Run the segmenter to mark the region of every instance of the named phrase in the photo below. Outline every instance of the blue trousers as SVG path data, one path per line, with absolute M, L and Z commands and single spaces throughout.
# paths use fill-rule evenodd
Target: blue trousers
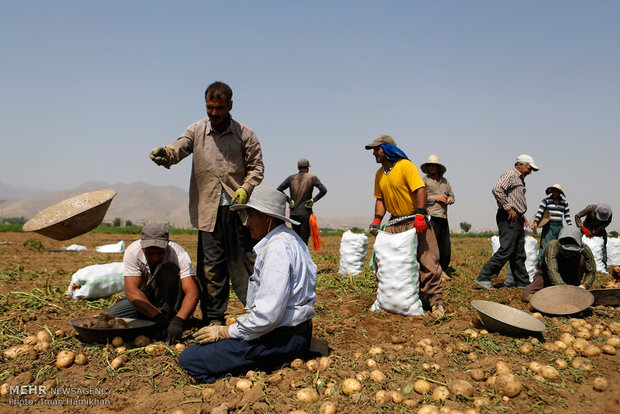
M 179 364 L 191 376 L 201 383 L 212 383 L 227 374 L 236 375 L 244 374 L 249 370 L 269 371 L 278 367 L 284 363 L 289 362 L 296 358 L 303 357 L 309 350 L 312 332 L 312 325 L 308 324 L 309 328 L 304 332 L 289 332 L 290 328 L 280 328 L 255 340 L 247 341 L 240 339 L 228 339 L 207 344 L 194 344 L 185 349 L 179 356 Z

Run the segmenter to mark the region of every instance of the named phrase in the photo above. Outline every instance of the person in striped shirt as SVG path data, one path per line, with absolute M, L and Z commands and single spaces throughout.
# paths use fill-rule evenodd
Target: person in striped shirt
M 541 265 L 533 280 L 522 293 L 522 300 L 528 302 L 533 294 L 545 287 L 557 285 L 573 285 L 589 290 L 594 284 L 596 272 L 596 265 L 593 254 L 588 246 L 582 243 L 582 235 L 580 229 L 574 226 L 565 226 L 560 232 L 558 240 L 553 240 L 545 246 L 541 259 Z
M 569 206 L 562 188 L 560 184 L 555 184 L 547 188 L 545 192 L 548 196 L 541 201 L 536 214 L 531 225 L 532 231 L 541 225 L 542 227 L 538 256 L 540 257 L 544 248 L 549 242 L 558 238 L 559 234 L 563 227 L 563 222 L 565 219 L 568 226 L 572 224 L 570 216 Z M 542 220 L 546 209 L 548 213 L 548 221 Z

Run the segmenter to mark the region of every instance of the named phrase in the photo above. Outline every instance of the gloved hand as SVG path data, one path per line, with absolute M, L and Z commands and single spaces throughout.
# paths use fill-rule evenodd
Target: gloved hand
M 420 234 L 427 230 L 426 217 L 427 213 L 426 210 L 422 209 L 417 209 L 415 213 L 416 214 L 415 219 L 413 224 L 416 231 L 419 235 Z
M 370 225 L 368 230 L 372 235 L 377 236 L 378 232 L 380 229 L 381 223 L 381 219 L 376 217 Z
M 585 236 L 587 237 L 591 237 L 592 235 L 592 233 L 584 226 L 582 226 L 581 229 Z
M 587 290 L 587 289 L 586 285 L 582 284 L 580 285 L 579 286 L 579 287 L 585 290 Z
M 195 333 L 193 335 L 197 342 L 204 344 L 205 343 L 210 343 L 230 338 L 229 327 L 227 326 L 210 325 L 202 328 Z
M 241 187 L 240 188 L 236 190 L 233 196 L 232 201 L 233 204 L 245 204 L 247 203 L 248 195 L 245 189 Z
M 149 154 L 149 158 L 154 161 L 157 165 L 164 166 L 167 168 L 169 168 L 168 164 L 170 163 L 170 154 L 166 147 L 155 147 Z
M 182 334 L 184 320 L 176 315 L 170 322 L 167 327 L 166 340 L 167 344 L 172 344 L 177 343 Z
M 289 202 L 289 209 L 292 210 L 294 209 L 296 204 L 294 200 L 292 198 Z
M 310 209 L 312 208 L 315 201 L 313 200 L 315 199 L 309 199 L 311 200 L 307 200 L 304 204 L 304 206 L 306 209 Z

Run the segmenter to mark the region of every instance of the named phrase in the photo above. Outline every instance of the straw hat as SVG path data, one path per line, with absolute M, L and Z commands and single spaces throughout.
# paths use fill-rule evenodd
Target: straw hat
M 545 192 L 548 196 L 554 188 L 555 189 L 559 190 L 561 195 L 565 195 L 565 193 L 564 193 L 561 185 L 559 184 L 555 184 L 552 186 L 548 187 L 545 191 Z
M 286 208 L 286 197 L 284 193 L 268 187 L 259 185 L 260 186 L 255 187 L 247 203 L 248 204 L 236 204 L 231 206 L 229 210 L 236 211 L 251 208 L 268 215 L 285 221 L 298 226 L 300 223 L 285 216 Z
M 436 165 L 438 166 L 440 171 L 440 175 L 443 175 L 446 171 L 446 167 L 440 163 L 439 159 L 436 154 L 431 154 L 426 162 L 420 167 L 423 172 L 427 174 L 430 174 L 428 167 L 431 165 Z

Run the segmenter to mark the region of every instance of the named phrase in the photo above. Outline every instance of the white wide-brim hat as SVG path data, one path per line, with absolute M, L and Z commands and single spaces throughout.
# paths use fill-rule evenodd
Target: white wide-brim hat
M 259 185 L 260 186 L 255 187 L 247 203 L 245 204 L 236 204 L 231 206 L 229 210 L 236 211 L 251 208 L 268 215 L 285 221 L 298 226 L 300 223 L 287 217 L 286 216 L 286 197 L 284 193 L 268 187 Z
M 545 192 L 548 196 L 552 191 L 554 189 L 560 190 L 559 191 L 561 195 L 565 195 L 565 193 L 564 193 L 561 185 L 559 184 L 555 184 L 552 186 L 548 187 L 545 191 Z
M 446 171 L 446 167 L 440 163 L 439 159 L 436 154 L 431 154 L 428 159 L 425 163 L 421 165 L 420 169 L 426 174 L 430 174 L 428 168 L 431 165 L 437 165 L 440 171 L 440 175 L 443 175 Z

